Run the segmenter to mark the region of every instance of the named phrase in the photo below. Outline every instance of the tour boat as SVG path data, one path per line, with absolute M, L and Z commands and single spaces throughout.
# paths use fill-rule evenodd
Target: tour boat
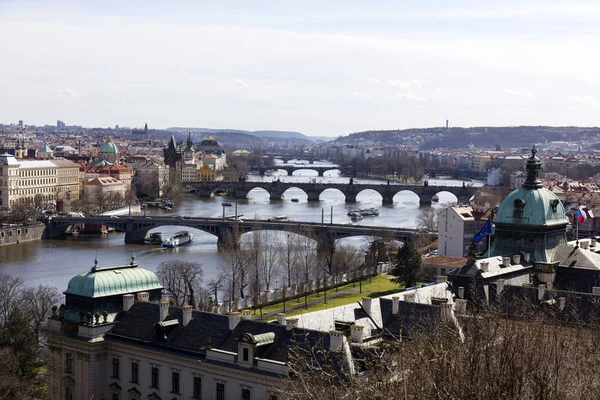
M 162 246 L 169 248 L 174 248 L 187 243 L 191 242 L 193 238 L 193 234 L 189 233 L 189 231 L 181 231 L 176 233 L 169 239 L 162 242 Z
M 358 210 L 358 213 L 363 216 L 377 216 L 380 214 L 378 209 L 376 208 L 370 208 L 368 209 L 362 209 Z
M 269 219 L 269 221 L 285 221 L 289 218 L 288 217 L 284 215 L 279 215 L 281 216 L 275 216 Z
M 154 232 L 147 236 L 146 237 L 144 241 L 145 244 L 162 244 L 162 233 L 160 232 Z
M 359 213 L 357 212 L 349 214 L 352 221 L 358 221 L 363 219 L 363 216 Z

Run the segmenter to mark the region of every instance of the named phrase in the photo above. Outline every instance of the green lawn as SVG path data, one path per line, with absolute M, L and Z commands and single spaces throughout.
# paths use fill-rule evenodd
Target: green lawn
M 323 292 L 316 293 L 308 296 L 307 302 L 318 300 L 315 304 L 309 304 L 308 308 L 304 309 L 304 297 L 301 297 L 299 303 L 297 299 L 289 300 L 286 301 L 286 315 L 291 316 L 330 308 L 357 302 L 364 297 L 376 298 L 391 293 L 397 292 L 403 289 L 405 285 L 392 282 L 390 275 L 379 275 L 369 279 L 362 281 L 362 292 L 359 291 L 360 286 L 358 282 L 349 284 L 342 286 L 337 289 L 331 289 L 327 291 L 327 303 L 322 302 L 324 299 Z M 278 312 L 283 312 L 283 303 L 280 302 L 261 309 L 263 313 Z M 256 309 L 255 314 L 260 315 L 260 310 Z

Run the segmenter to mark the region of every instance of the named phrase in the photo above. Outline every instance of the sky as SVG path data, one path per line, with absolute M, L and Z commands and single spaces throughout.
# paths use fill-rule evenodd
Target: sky
M 318 0 L 286 1 L 180 0 L 26 1 L 0 0 L 0 123 L 55 124 L 58 118 L 67 124 L 94 127 L 120 126 L 162 128 L 174 126 L 260 130 L 266 129 L 298 131 L 311 136 L 335 136 L 372 129 L 397 129 L 442 126 L 448 118 L 450 126 L 563 125 L 598 126 L 600 113 L 600 24 L 600 3 L 557 2 L 525 0 L 489 1 Z

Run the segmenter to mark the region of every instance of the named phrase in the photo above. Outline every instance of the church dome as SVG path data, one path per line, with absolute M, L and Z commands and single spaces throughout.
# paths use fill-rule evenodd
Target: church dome
M 495 224 L 503 224 L 537 226 L 541 227 L 546 226 L 565 225 L 569 223 L 563 204 L 554 193 L 544 188 L 538 178 L 539 170 L 541 167 L 541 162 L 535 155 L 536 151 L 534 147 L 531 157 L 527 158 L 527 177 L 522 187 L 514 191 L 501 203 L 494 221 Z
M 111 137 L 109 137 L 107 141 L 102 144 L 99 151 L 101 153 L 109 153 L 118 154 L 119 152 L 118 148 L 114 142 L 113 142 Z

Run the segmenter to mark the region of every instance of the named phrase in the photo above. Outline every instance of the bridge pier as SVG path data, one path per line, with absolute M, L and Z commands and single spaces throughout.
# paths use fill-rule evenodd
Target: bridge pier
M 383 194 L 382 195 L 382 204 L 393 204 L 393 200 L 394 194 L 389 193 L 385 193 Z
M 319 197 L 320 193 L 315 191 L 307 191 L 308 201 L 319 201 Z
M 332 234 L 324 230 L 319 230 L 317 238 L 317 255 L 331 255 L 335 250 L 335 239 Z
M 201 187 L 196 189 L 196 192 L 200 198 L 206 198 L 210 199 L 212 196 L 212 192 L 210 189 L 206 189 Z
M 218 234 L 217 247 L 218 251 L 236 250 L 240 249 L 241 240 L 241 236 L 237 229 L 233 228 L 226 224 L 221 224 Z
M 356 201 L 356 197 L 357 197 L 356 193 L 344 193 L 345 195 L 345 202 L 348 203 L 355 203 Z
M 320 169 L 319 171 L 318 169 L 318 175 L 319 177 L 323 177 L 324 175 L 324 170 Z

